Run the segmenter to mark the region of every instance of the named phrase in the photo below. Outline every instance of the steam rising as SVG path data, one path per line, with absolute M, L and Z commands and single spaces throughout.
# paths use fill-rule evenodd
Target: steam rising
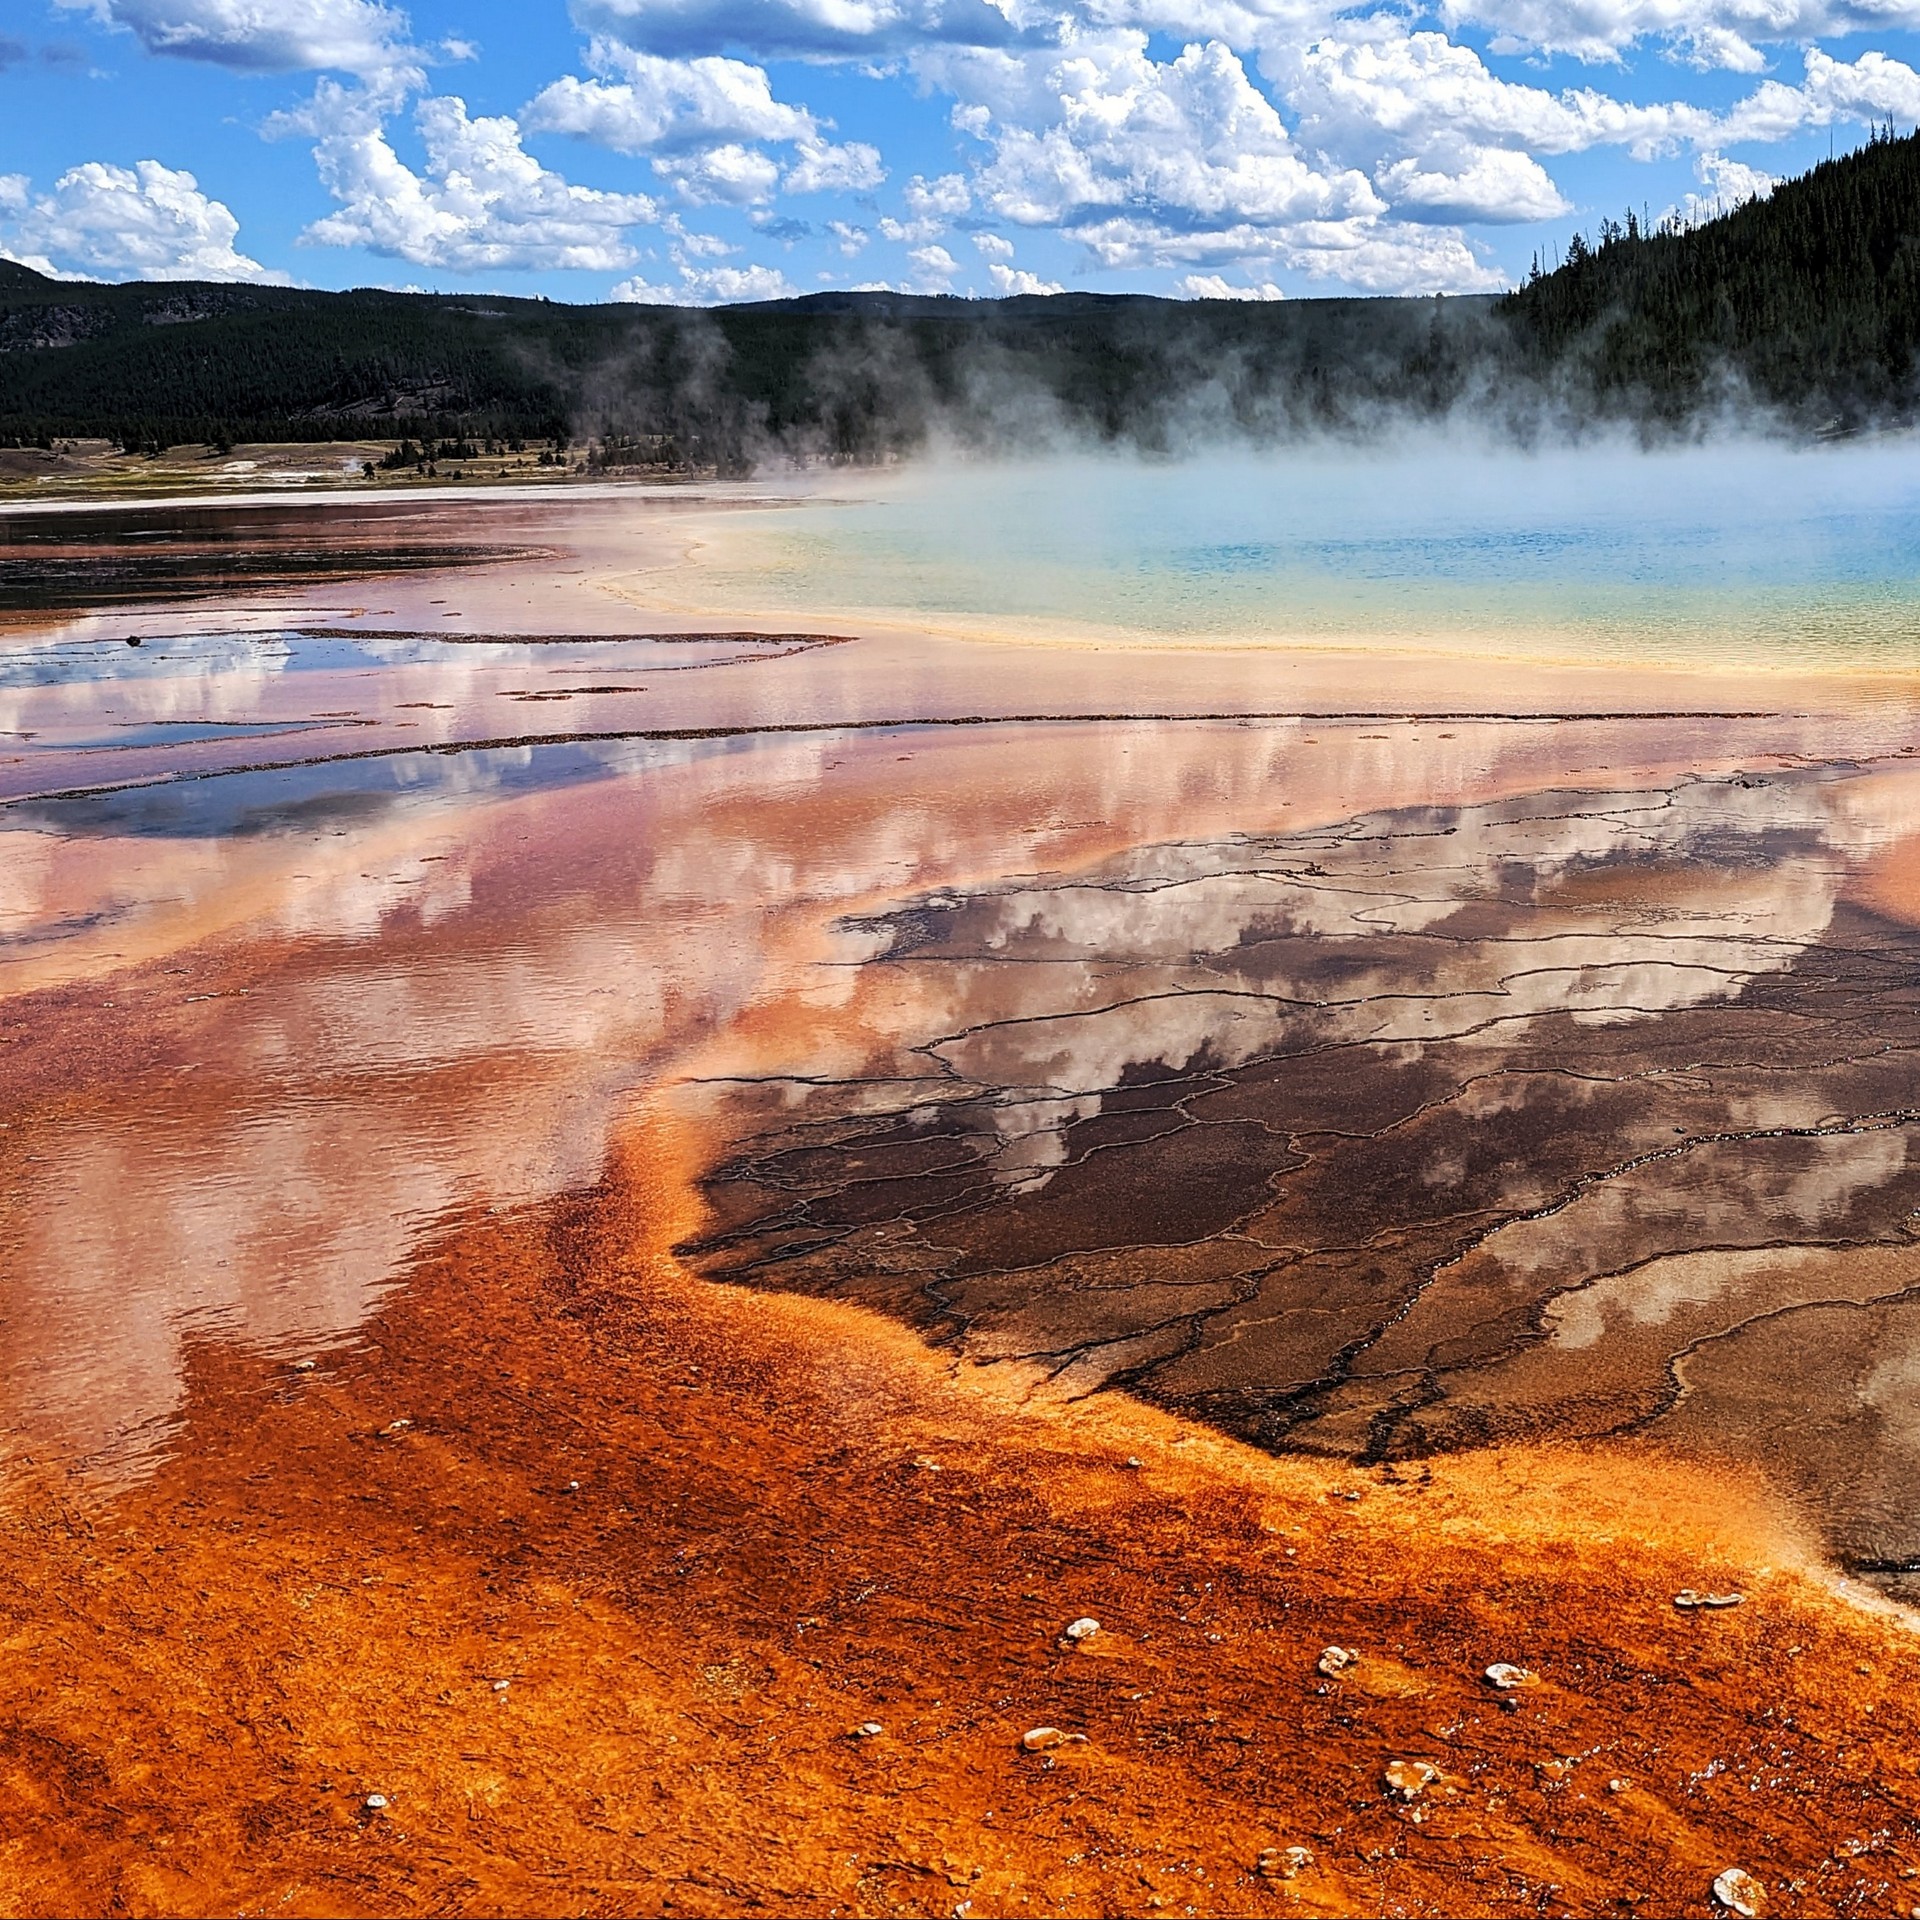
M 1645 451 L 1626 435 L 1525 452 L 1435 426 L 1364 447 L 1320 439 L 1287 450 L 1219 449 L 1180 462 L 1080 453 L 1033 461 L 927 460 L 890 479 L 846 482 L 821 504 L 730 517 L 700 580 L 701 595 L 741 608 L 776 605 L 811 618 L 824 607 L 981 626 L 1337 644 L 1370 637 L 1464 653 L 1658 659 L 1806 670 L 1911 670 L 1914 653 L 1913 583 L 1920 565 L 1920 447 L 1905 439 L 1812 448 L 1741 439 Z
M 1497 304 L 1487 299 L 1323 300 L 1262 306 L 1073 296 L 988 303 L 828 296 L 807 306 L 741 310 L 722 316 L 671 308 L 640 312 L 626 345 L 584 369 L 530 363 L 528 372 L 574 394 L 573 424 L 597 467 L 658 466 L 736 474 L 799 466 L 883 464 L 930 456 L 1005 459 L 1123 449 L 1162 459 L 1224 448 L 1270 449 L 1328 442 L 1362 447 L 1437 432 L 1486 445 L 1528 448 L 1624 439 L 1646 446 L 1692 445 L 1736 433 L 1803 440 L 1832 417 L 1824 396 L 1791 410 L 1758 399 L 1731 363 L 1717 368 L 1684 407 L 1597 390 L 1576 358 L 1544 365 L 1525 351 Z

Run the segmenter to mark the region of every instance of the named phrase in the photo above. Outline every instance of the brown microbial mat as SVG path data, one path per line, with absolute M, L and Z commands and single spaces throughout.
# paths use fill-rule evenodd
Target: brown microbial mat
M 1557 790 L 1465 808 L 1398 808 L 1304 831 L 1143 846 L 1089 868 L 925 895 L 850 928 L 872 944 L 849 1000 L 883 996 L 906 1012 L 905 1030 L 840 1073 L 787 1072 L 715 1083 L 712 1102 L 741 1142 L 704 1184 L 716 1220 L 690 1247 L 709 1273 L 882 1305 L 970 1356 L 1030 1361 L 1080 1393 L 1114 1382 L 1268 1447 L 1383 1463 L 1493 1442 L 1648 1434 L 1688 1453 L 1756 1461 L 1805 1495 L 1845 1563 L 1893 1584 L 1920 1570 L 1920 1429 L 1910 1393 L 1920 1347 L 1920 939 L 1911 922 L 1912 854 L 1899 845 L 1920 801 L 1920 777 L 1828 768 L 1695 779 L 1647 791 Z
M 469 565 L 503 558 L 498 541 L 480 540 L 448 516 L 401 505 L 330 511 L 322 506 L 241 508 L 152 505 L 50 513 L 0 509 L 0 620 L 15 626 L 51 610 L 224 596 L 236 591 Z M 517 556 L 526 565 L 548 557 L 531 548 Z

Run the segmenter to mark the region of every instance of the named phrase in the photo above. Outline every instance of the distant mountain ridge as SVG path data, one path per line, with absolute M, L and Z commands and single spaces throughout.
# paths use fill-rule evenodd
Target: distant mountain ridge
M 595 439 L 606 461 L 739 472 L 770 456 L 862 462 L 909 454 L 939 439 L 1009 451 L 1070 439 L 1170 451 L 1207 436 L 1269 441 L 1461 415 L 1519 437 L 1625 419 L 1652 433 L 1682 431 L 1726 404 L 1756 402 L 1803 429 L 1913 418 L 1920 328 L 1920 137 L 1885 136 L 1694 230 L 1643 233 L 1632 216 L 1570 246 L 1566 264 L 1504 297 L 1197 302 L 1081 293 L 999 300 L 846 292 L 714 310 L 189 282 L 73 283 L 0 262 L 0 444 L 105 434 L 127 445 L 352 437 Z
M 1373 406 L 1441 412 L 1457 400 L 1463 372 L 1482 357 L 1489 301 L 1341 300 L 1240 304 L 1081 293 L 980 302 L 937 296 L 837 293 L 713 310 L 556 303 L 496 296 L 314 291 L 207 283 L 57 282 L 15 267 L 0 283 L 0 440 L 104 434 L 138 445 L 198 440 L 320 439 L 339 435 L 602 437 L 658 448 L 664 464 L 736 468 L 770 452 L 859 462 L 911 451 L 941 431 L 972 442 L 1015 444 L 1048 430 L 1161 447 L 1215 428 L 1265 436 L 1335 424 Z

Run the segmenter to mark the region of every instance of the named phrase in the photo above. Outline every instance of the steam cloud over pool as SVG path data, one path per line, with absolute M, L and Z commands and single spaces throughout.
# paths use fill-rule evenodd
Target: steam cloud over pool
M 1653 453 L 1618 444 L 1514 453 L 1417 438 L 1386 450 L 1320 445 L 1284 457 L 1216 454 L 1165 463 L 1113 455 L 1019 465 L 936 464 L 852 483 L 803 507 L 737 517 L 697 573 L 703 600 L 791 611 L 829 606 L 980 628 L 1326 643 L 1346 640 L 1602 661 L 1658 660 L 1759 669 L 1886 672 L 1912 666 L 1920 640 L 1920 448 L 1905 440 L 1799 448 L 1761 440 L 1719 441 Z

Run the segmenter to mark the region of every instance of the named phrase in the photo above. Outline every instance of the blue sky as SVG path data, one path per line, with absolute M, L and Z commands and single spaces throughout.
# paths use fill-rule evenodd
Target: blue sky
M 1477 290 L 1508 284 L 1575 231 L 1630 206 L 1697 217 L 1862 141 L 1870 122 L 1920 123 L 1920 0 L 1444 0 L 1428 8 L 1271 0 L 418 0 L 0 0 L 0 252 L 48 271 L 99 278 L 233 278 L 709 303 L 859 285 L 990 295 L 1066 287 L 1208 296 Z

